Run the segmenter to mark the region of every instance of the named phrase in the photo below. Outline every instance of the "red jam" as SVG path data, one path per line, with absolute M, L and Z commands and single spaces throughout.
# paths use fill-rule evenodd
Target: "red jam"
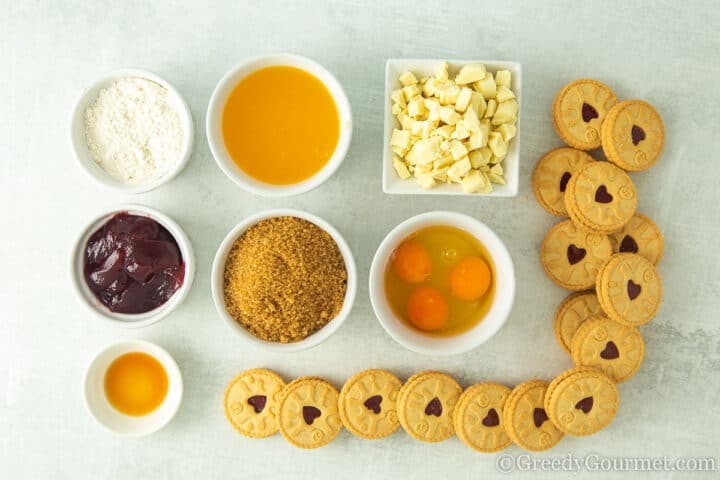
M 84 275 L 87 284 L 101 303 L 108 307 L 112 312 L 130 314 L 144 313 L 163 305 L 183 285 L 185 266 L 177 242 L 167 229 L 150 218 L 121 212 L 115 215 L 90 237 L 85 247 L 84 260 Z

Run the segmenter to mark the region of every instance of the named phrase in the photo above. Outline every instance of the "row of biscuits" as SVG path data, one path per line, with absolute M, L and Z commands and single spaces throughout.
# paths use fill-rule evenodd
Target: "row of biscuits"
M 365 370 L 350 378 L 339 393 L 332 384 L 319 377 L 300 377 L 287 385 L 277 373 L 264 369 L 254 369 L 243 372 L 232 380 L 225 393 L 224 406 L 226 418 L 237 431 L 249 437 L 258 438 L 267 437 L 279 431 L 288 442 L 299 448 L 318 448 L 332 441 L 344 427 L 362 439 L 378 439 L 391 435 L 401 426 L 414 439 L 425 442 L 441 442 L 456 434 L 468 447 L 481 452 L 496 452 L 514 443 L 527 450 L 538 451 L 546 450 L 557 444 L 565 434 L 580 436 L 593 434 L 607 426 L 617 411 L 619 399 L 614 380 L 598 369 L 588 366 L 580 366 L 564 372 L 550 382 L 535 379 L 519 384 L 513 389 L 495 382 L 481 382 L 464 390 L 451 376 L 441 372 L 428 370 L 413 375 L 403 384 L 397 376 L 385 370 Z
M 661 301 L 662 287 L 655 266 L 663 255 L 663 234 L 652 220 L 637 212 L 637 190 L 625 170 L 636 171 L 650 167 L 659 157 L 664 141 L 663 123 L 657 112 L 647 103 L 635 100 L 617 103 L 616 95 L 605 85 L 597 81 L 583 79 L 571 83 L 559 92 L 553 106 L 553 123 L 557 132 L 569 146 L 550 151 L 538 161 L 532 179 L 534 193 L 540 205 L 552 215 L 570 218 L 553 226 L 542 241 L 541 262 L 548 277 L 561 287 L 576 291 L 561 303 L 555 314 L 554 331 L 560 346 L 571 355 L 576 367 L 570 377 L 588 369 L 599 370 L 614 383 L 624 382 L 637 372 L 644 358 L 644 341 L 638 327 L 648 322 L 655 316 Z M 609 162 L 597 161 L 585 151 L 601 146 Z M 576 398 L 575 410 L 593 408 L 591 401 Z M 552 382 L 546 394 L 551 399 L 557 397 Z M 562 423 L 570 422 L 578 412 L 567 413 Z M 608 395 L 602 401 L 608 406 L 618 399 Z M 585 392 L 593 391 L 587 383 Z M 562 375 L 553 382 L 561 382 Z

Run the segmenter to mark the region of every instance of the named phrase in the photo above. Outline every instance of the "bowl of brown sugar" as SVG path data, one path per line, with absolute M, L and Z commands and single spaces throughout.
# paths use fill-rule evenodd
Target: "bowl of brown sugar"
M 279 209 L 256 214 L 245 219 L 229 232 L 218 249 L 213 264 L 211 282 L 213 300 L 220 316 L 248 342 L 268 351 L 277 352 L 296 352 L 316 346 L 337 331 L 351 311 L 357 288 L 356 269 L 351 250 L 344 239 L 334 227 L 319 217 L 299 210 Z

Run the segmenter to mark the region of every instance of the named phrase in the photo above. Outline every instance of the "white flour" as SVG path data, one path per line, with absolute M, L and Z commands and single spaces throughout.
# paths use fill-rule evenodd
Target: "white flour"
M 130 77 L 118 80 L 110 87 L 101 91 L 97 98 L 85 111 L 86 142 L 95 161 L 109 174 L 116 179 L 131 185 L 142 185 L 160 178 L 172 168 L 180 159 L 184 135 L 179 114 L 176 108 L 168 99 L 168 91 L 157 83 L 141 78 Z

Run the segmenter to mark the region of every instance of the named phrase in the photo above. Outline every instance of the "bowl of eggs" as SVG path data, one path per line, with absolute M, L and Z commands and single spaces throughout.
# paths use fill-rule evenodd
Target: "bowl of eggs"
M 379 321 L 388 334 L 403 346 L 418 353 L 430 355 L 450 355 L 464 353 L 489 340 L 503 325 L 510 313 L 515 295 L 515 277 L 512 259 L 502 240 L 487 226 L 475 218 L 455 212 L 435 211 L 415 216 L 401 223 L 388 234 L 377 249 L 370 269 L 369 288 L 373 308 Z

